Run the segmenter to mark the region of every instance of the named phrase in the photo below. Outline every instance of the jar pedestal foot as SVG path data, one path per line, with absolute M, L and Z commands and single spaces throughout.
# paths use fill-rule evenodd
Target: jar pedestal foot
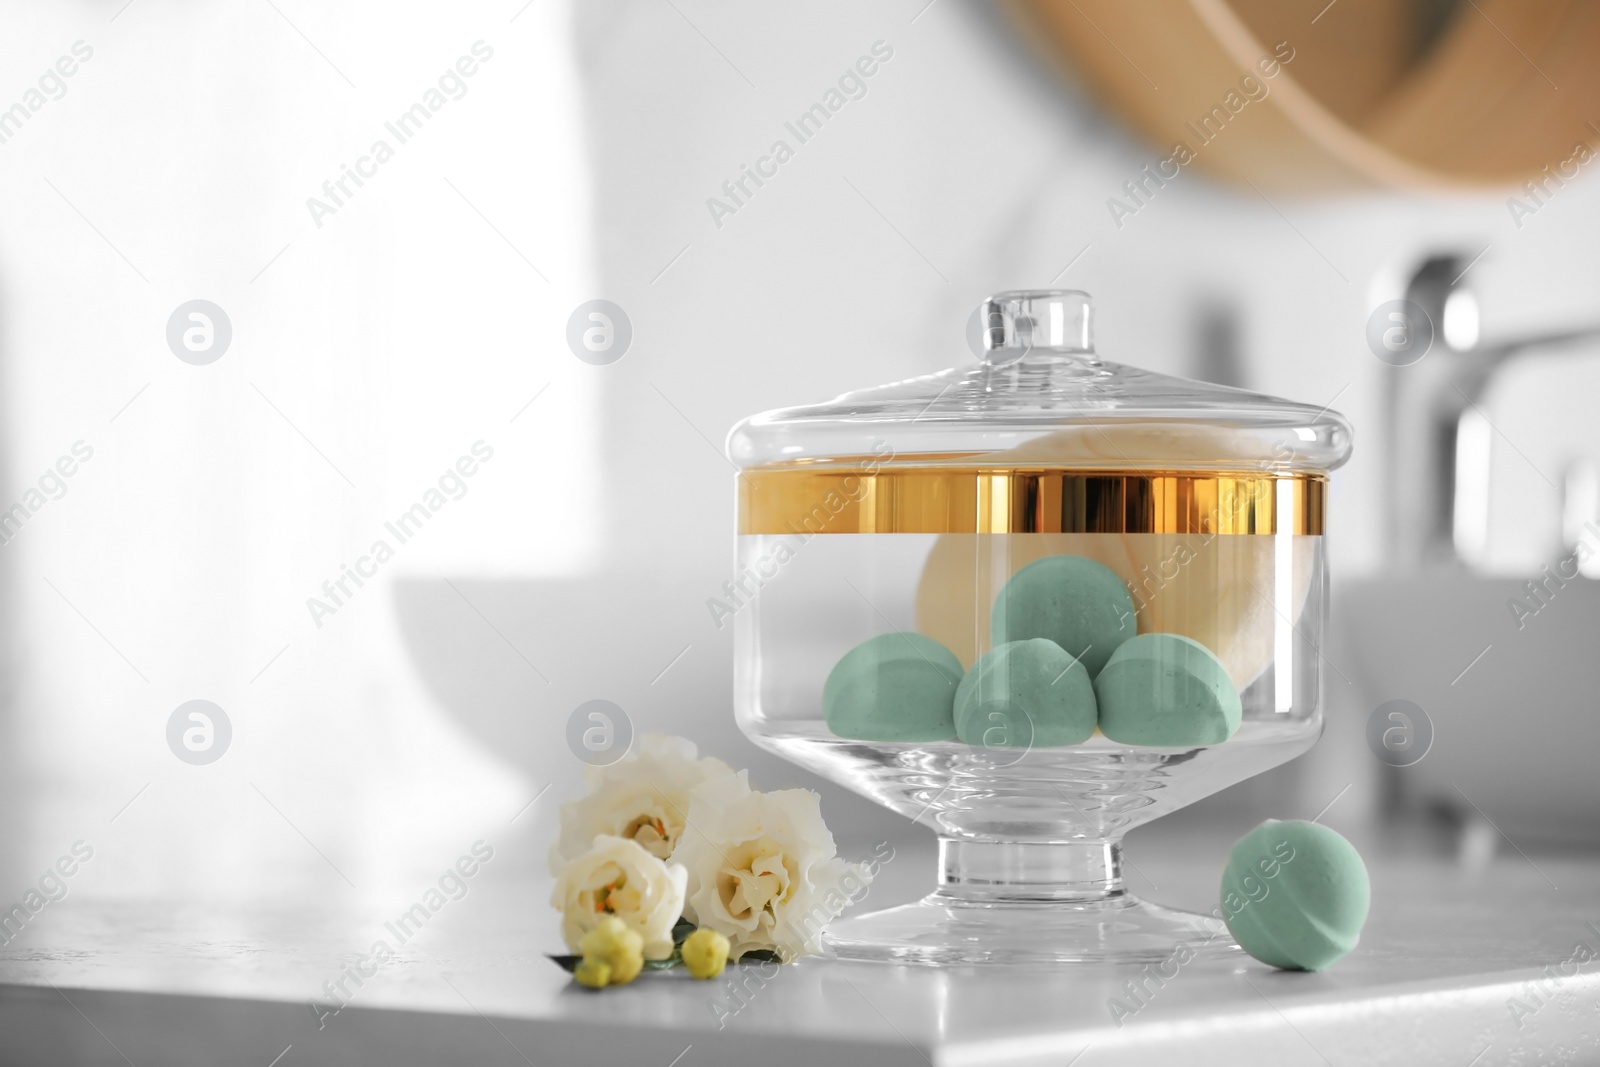
M 1120 873 L 1120 841 L 999 842 L 941 838 L 939 889 L 920 901 L 835 922 L 824 932 L 824 944 L 835 958 L 935 965 L 998 963 L 1039 964 L 1064 962 L 1165 963 L 1176 968 L 1194 958 L 1236 954 L 1240 951 L 1219 917 L 1186 912 L 1140 901 L 1125 890 Z

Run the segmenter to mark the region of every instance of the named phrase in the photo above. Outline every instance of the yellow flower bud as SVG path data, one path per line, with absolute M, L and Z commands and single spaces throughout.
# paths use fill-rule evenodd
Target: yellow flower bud
M 574 978 L 580 984 L 593 989 L 601 989 L 608 985 L 611 979 L 611 969 L 605 962 L 592 958 L 584 958 L 574 971 Z
M 586 964 L 592 960 L 605 965 L 609 973 L 609 985 L 627 984 L 637 977 L 643 966 L 643 940 L 638 932 L 629 928 L 623 921 L 613 916 L 608 916 L 580 939 L 579 948 Z
M 711 929 L 703 927 L 694 931 L 682 944 L 682 957 L 687 969 L 693 977 L 704 980 L 714 978 L 722 973 L 727 962 L 730 948 L 729 940 L 723 935 Z

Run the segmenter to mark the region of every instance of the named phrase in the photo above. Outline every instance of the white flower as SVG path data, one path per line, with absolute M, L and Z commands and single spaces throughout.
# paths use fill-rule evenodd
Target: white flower
M 689 870 L 685 918 L 726 935 L 731 944 L 730 959 L 754 949 L 775 950 L 784 961 L 819 952 L 821 928 L 838 915 L 872 878 L 867 868 L 838 859 L 834 839 L 822 820 L 818 795 L 803 788 L 764 793 L 709 787 L 697 794 L 689 812 L 690 830 L 673 857 Z
M 692 793 L 707 782 L 737 783 L 737 788 L 749 791 L 742 772 L 736 774 L 727 764 L 711 756 L 697 758 L 696 746 L 684 738 L 645 734 L 640 740 L 639 750 L 608 766 L 586 768 L 587 795 L 561 806 L 561 834 L 550 850 L 551 873 L 559 875 L 565 864 L 588 851 L 599 834 L 631 839 L 660 860 L 671 857 L 683 833 Z
M 615 916 L 641 935 L 645 959 L 660 960 L 670 957 L 674 947 L 672 932 L 682 912 L 688 872 L 680 864 L 664 862 L 633 841 L 602 834 L 591 849 L 565 866 L 556 883 L 551 902 L 562 914 L 562 935 L 571 952 L 579 952 L 582 937 L 608 916 Z

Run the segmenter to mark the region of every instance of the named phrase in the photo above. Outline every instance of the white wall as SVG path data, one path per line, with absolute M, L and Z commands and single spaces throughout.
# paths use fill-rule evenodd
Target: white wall
M 269 892 L 310 856 L 315 880 L 344 885 L 306 849 L 312 839 L 353 883 L 370 888 L 416 853 L 457 851 L 486 812 L 498 826 L 532 793 L 528 777 L 455 724 L 425 689 L 405 647 L 392 588 L 403 579 L 445 587 L 449 623 L 529 669 L 444 578 L 573 574 L 591 561 L 597 384 L 558 342 L 572 306 L 591 292 L 590 200 L 566 5 L 504 6 L 138 2 L 9 6 L 0 45 L 6 107 L 80 40 L 92 54 L 0 149 L 0 365 L 4 378 L 5 508 L 80 438 L 94 450 L 61 497 L 41 507 L 3 548 L 13 672 L 5 779 L 36 820 L 5 852 L 26 868 L 80 836 L 98 844 L 123 888 L 249 886 Z M 199 697 L 221 705 L 235 731 L 228 755 L 204 769 L 182 765 L 167 748 L 165 723 L 178 704 Z M 232 323 L 232 345 L 215 363 L 194 367 L 169 351 L 165 329 L 174 307 L 198 296 L 222 306 Z M 405 545 L 383 526 L 424 497 L 478 440 L 495 453 Z M 307 603 L 384 538 L 396 552 L 330 616 L 315 617 Z M 331 216 L 307 205 L 347 165 L 369 172 Z M 384 125 L 442 86 L 424 127 L 404 144 Z M 359 163 L 381 139 L 394 151 L 386 163 Z

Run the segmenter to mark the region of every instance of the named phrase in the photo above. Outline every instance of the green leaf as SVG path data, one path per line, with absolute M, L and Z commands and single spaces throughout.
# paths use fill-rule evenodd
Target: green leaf
M 755 949 L 747 951 L 735 961 L 740 964 L 764 962 L 782 963 L 781 957 L 774 950 Z
M 565 955 L 547 954 L 547 957 L 569 973 L 573 973 L 581 962 L 582 958 L 580 955 Z
M 672 935 L 675 945 L 681 945 L 697 928 L 695 924 L 681 917 L 673 927 Z

